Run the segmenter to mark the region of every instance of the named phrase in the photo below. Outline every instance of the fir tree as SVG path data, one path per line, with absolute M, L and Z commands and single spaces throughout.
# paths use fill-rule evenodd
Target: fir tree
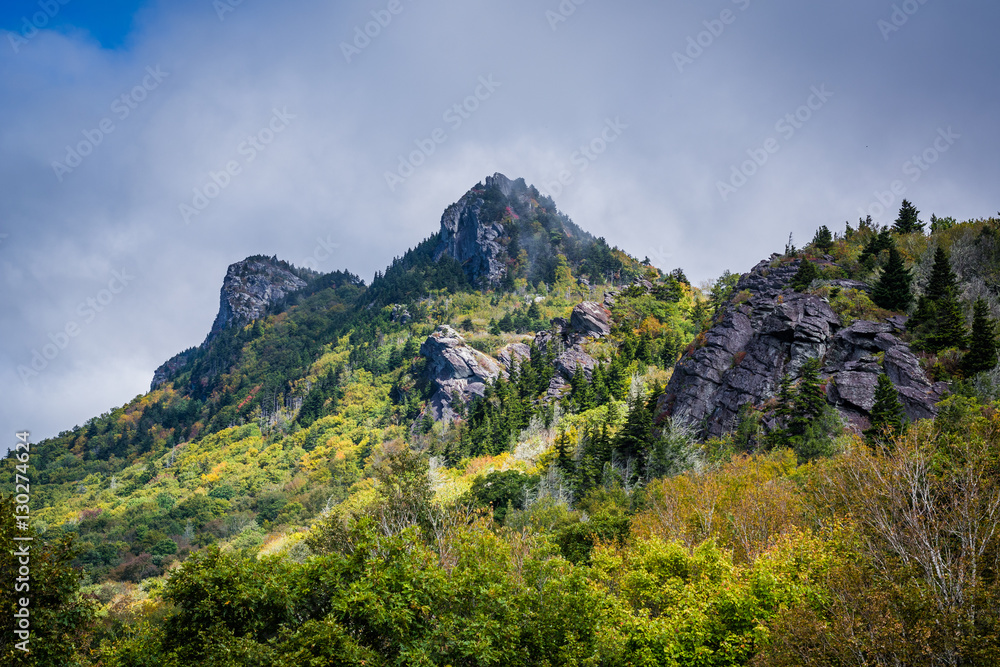
M 898 397 L 898 392 L 895 386 L 886 374 L 882 372 L 878 379 L 875 394 L 875 402 L 870 414 L 870 428 L 865 431 L 865 436 L 872 440 L 878 437 L 895 435 L 902 432 L 906 419 L 905 413 Z
M 935 318 L 933 331 L 926 339 L 924 345 L 929 351 L 936 352 L 949 348 L 965 348 L 967 333 L 964 316 L 954 290 L 950 290 L 945 296 L 937 300 L 935 304 Z
M 919 212 L 908 200 L 904 199 L 895 222 L 893 228 L 896 233 L 903 234 L 918 232 L 923 232 L 924 228 L 924 224 L 918 220 Z
M 951 267 L 948 256 L 944 249 L 939 246 L 935 252 L 933 264 L 925 293 L 928 298 L 935 300 L 941 299 L 956 288 L 957 282 L 957 278 Z
M 833 246 L 833 235 L 827 226 L 823 225 L 817 231 L 813 239 L 812 244 L 816 249 L 822 252 L 828 252 Z
M 803 259 L 797 272 L 792 279 L 790 284 L 793 289 L 798 292 L 802 292 L 810 286 L 812 282 L 820 277 L 819 271 L 814 263 L 807 260 Z
M 650 443 L 653 423 L 653 416 L 648 402 L 643 400 L 642 397 L 637 397 L 632 405 L 624 425 L 615 439 L 614 445 L 616 449 L 627 458 L 643 458 Z
M 886 265 L 878 282 L 872 292 L 872 301 L 877 305 L 888 310 L 905 312 L 911 304 L 912 300 L 910 271 L 906 267 L 902 256 L 894 244 L 889 250 L 889 255 Z
M 573 465 L 572 454 L 570 450 L 570 439 L 567 431 L 560 431 L 555 440 L 557 454 L 556 465 L 562 470 L 567 473 L 573 473 Z
M 997 338 L 995 322 L 989 317 L 987 303 L 981 298 L 975 302 L 970 347 L 962 362 L 963 370 L 968 377 L 994 368 L 997 364 Z

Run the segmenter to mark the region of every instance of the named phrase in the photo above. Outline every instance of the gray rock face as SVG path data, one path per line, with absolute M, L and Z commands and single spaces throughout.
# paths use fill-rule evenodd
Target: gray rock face
M 306 286 L 306 282 L 278 264 L 275 260 L 255 258 L 249 258 L 229 266 L 220 294 L 220 308 L 209 335 L 209 339 L 229 326 L 246 324 L 260 318 L 270 304 Z
M 421 344 L 420 352 L 428 359 L 428 371 L 437 389 L 430 401 L 435 420 L 451 421 L 456 417 L 453 404 L 456 397 L 463 402 L 468 402 L 473 396 L 484 396 L 487 383 L 496 379 L 503 372 L 500 364 L 488 356 L 468 346 L 460 335 L 448 325 L 442 325 Z
M 759 264 L 739 280 L 736 291 L 749 290 L 753 295 L 748 302 L 729 306 L 719 323 L 704 334 L 703 343 L 679 362 L 658 406 L 658 417 L 675 416 L 699 430 L 704 437 L 718 437 L 735 429 L 739 407 L 745 403 L 760 405 L 776 395 L 784 374 L 797 377 L 803 364 L 810 359 L 822 360 L 821 376 L 827 380 L 827 397 L 848 421 L 863 429 L 873 402 L 877 376 L 884 370 L 896 385 L 907 413 L 911 419 L 932 417 L 947 386 L 943 383 L 933 384 L 926 377 L 909 347 L 893 334 L 897 324 L 858 321 L 845 329 L 826 301 L 815 295 L 799 294 L 785 288 L 797 270 L 798 262 L 772 268 L 770 259 Z
M 505 273 L 505 266 L 501 256 L 504 250 L 497 239 L 505 233 L 501 220 L 484 220 L 483 209 L 485 202 L 481 195 L 484 191 L 472 190 L 446 209 L 441 219 L 440 242 L 434 253 L 435 262 L 447 255 L 458 261 L 472 284 L 483 287 L 491 287 L 499 284 Z M 496 189 L 504 198 L 527 195 L 523 193 L 515 193 L 514 182 L 498 172 L 484 181 L 486 190 Z
M 602 305 L 595 302 L 582 302 L 573 309 L 570 321 L 570 326 L 575 332 L 587 337 L 600 338 L 610 334 L 610 321 L 611 315 L 608 309 Z
M 270 305 L 290 293 L 305 287 L 307 283 L 286 268 L 276 258 L 252 257 L 229 265 L 220 293 L 220 308 L 211 329 L 202 346 L 208 345 L 221 331 L 231 326 L 241 326 L 262 317 Z M 187 365 L 195 352 L 193 348 L 174 356 L 155 370 L 150 391 L 155 390 Z
M 530 346 L 524 343 L 511 343 L 500 349 L 497 354 L 497 359 L 503 366 L 505 370 L 509 373 L 515 364 L 519 366 L 530 360 Z

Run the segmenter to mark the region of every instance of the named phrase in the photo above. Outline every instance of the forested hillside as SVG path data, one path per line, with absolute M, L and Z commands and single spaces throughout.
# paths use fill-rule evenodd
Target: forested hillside
M 495 174 L 444 212 L 439 231 L 391 262 L 369 285 L 347 272 L 318 275 L 263 256 L 233 265 L 222 303 L 250 303 L 258 310 L 233 310 L 203 343 L 161 366 L 150 393 L 31 448 L 32 526 L 39 556 L 33 641 L 40 650 L 26 657 L 5 648 L 5 659 L 40 665 L 968 665 L 1000 662 L 1000 396 L 995 319 L 1000 313 L 1000 218 L 960 222 L 934 216 L 926 227 L 908 201 L 891 227 L 866 219 L 835 233 L 822 226 L 805 248 L 787 247 L 742 277 L 727 271 L 709 286 L 693 287 L 680 269 L 665 273 L 582 231 L 533 187 Z M 13 533 L 14 506 L 4 495 L 3 540 Z M 3 461 L 5 495 L 20 461 L 13 454 Z M 772 359 L 773 377 L 751 372 L 755 356 Z M 8 590 L 0 597 L 9 624 L 15 603 Z M 285 290 L 268 288 L 280 273 Z

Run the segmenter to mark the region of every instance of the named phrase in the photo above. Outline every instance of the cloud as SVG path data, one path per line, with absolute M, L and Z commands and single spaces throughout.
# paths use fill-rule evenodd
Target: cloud
M 0 222 L 0 340 L 0 375 L 7 388 L 0 414 L 7 432 L 25 428 L 47 437 L 145 392 L 154 367 L 175 353 L 204 339 L 218 307 L 218 291 L 228 263 L 259 252 L 300 264 L 321 254 L 320 270 L 349 269 L 366 279 L 436 229 L 443 209 L 494 170 L 543 186 L 567 170 L 574 176 L 555 200 L 579 225 L 666 269 L 681 265 L 695 282 L 747 268 L 783 245 L 790 231 L 804 242 L 821 223 L 837 228 L 903 175 L 905 162 L 931 144 L 939 128 L 952 127 L 963 137 L 907 188 L 920 210 L 964 218 L 994 213 L 998 144 L 991 32 L 1000 8 L 925 4 L 886 42 L 876 22 L 892 13 L 892 3 L 766 3 L 748 0 L 712 4 L 586 1 L 553 26 L 546 12 L 561 12 L 560 2 L 367 2 L 351 5 L 310 1 L 280 5 L 232 1 L 221 19 L 211 1 L 151 5 L 123 47 L 107 50 L 81 32 L 42 30 L 17 52 L 0 55 L 3 118 L 0 175 L 5 185 Z M 825 85 L 836 93 L 724 202 L 717 184 L 777 132 L 775 123 L 807 102 L 812 88 Z M 81 329 L 38 375 L 22 382 L 17 370 L 75 320 Z M 136 277 L 85 325 L 79 306 L 99 294 L 122 268 Z M 618 119 L 628 127 L 585 164 L 573 156 L 599 138 L 608 121 Z M 434 136 L 442 137 L 394 190 L 385 176 Z M 679 72 L 673 54 L 686 50 L 690 39 L 708 44 Z M 194 204 L 198 191 L 208 202 L 186 222 L 181 206 Z M 736 17 L 720 34 L 715 23 L 726 9 Z M 289 116 L 280 133 L 270 127 L 277 110 Z M 484 97 L 481 80 L 491 78 L 500 84 Z M 369 40 L 362 49 L 354 43 L 367 29 Z M 76 163 L 68 173 L 52 165 Z

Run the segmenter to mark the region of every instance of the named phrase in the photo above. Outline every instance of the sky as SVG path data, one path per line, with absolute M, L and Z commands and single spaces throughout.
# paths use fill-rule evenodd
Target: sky
M 790 234 L 802 246 L 821 224 L 838 231 L 865 214 L 890 224 L 903 197 L 913 200 L 925 221 L 932 213 L 964 220 L 997 214 L 1000 174 L 998 58 L 994 40 L 1000 5 L 984 0 L 842 0 L 836 3 L 789 0 L 617 0 L 366 0 L 355 2 L 224 0 L 119 1 L 5 0 L 0 11 L 0 427 L 6 440 L 27 429 L 35 441 L 73 427 L 147 392 L 154 369 L 175 353 L 203 342 L 217 311 L 226 266 L 251 254 L 267 254 L 321 271 L 348 270 L 366 279 L 438 228 L 442 210 L 494 171 L 534 183 L 582 228 L 665 270 L 681 267 L 696 284 L 750 266 L 784 248 Z

